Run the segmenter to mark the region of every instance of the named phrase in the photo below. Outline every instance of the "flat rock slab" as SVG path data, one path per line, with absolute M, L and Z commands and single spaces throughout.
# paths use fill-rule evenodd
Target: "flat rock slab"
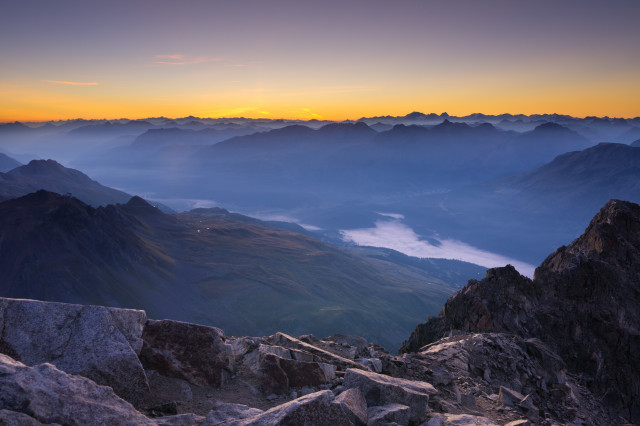
M 80 375 L 89 378 L 99 384 L 111 386 L 116 394 L 134 404 L 138 404 L 149 389 L 146 375 L 137 355 L 142 347 L 142 330 L 146 317 L 145 311 L 94 306 L 16 299 L 0 298 L 0 352 L 5 354 L 27 365 L 34 365 L 47 362 L 68 373 Z
M 116 395 L 110 387 L 99 385 L 84 377 L 67 374 L 51 364 L 46 363 L 31 367 L 25 365 L 5 355 L 0 354 L 0 407 L 7 410 L 22 413 L 44 424 L 56 423 L 64 425 L 72 424 L 147 425 L 154 425 L 155 423 L 134 409 L 132 405 Z
M 142 335 L 143 342 L 140 359 L 145 368 L 155 370 L 162 375 L 185 380 L 193 384 L 204 386 L 220 387 L 224 382 L 229 372 L 232 355 L 232 348 L 225 343 L 225 337 L 223 331 L 218 328 L 171 320 L 147 320 Z
M 409 420 L 412 422 L 419 422 L 423 420 L 426 414 L 429 396 L 437 393 L 437 390 L 429 383 L 391 377 L 367 371 L 352 369 L 348 369 L 345 376 L 343 385 L 347 388 L 357 388 L 361 390 L 365 397 L 368 406 L 382 406 L 394 403 L 409 406 Z
M 343 410 L 340 403 L 335 403 L 333 392 L 326 390 L 309 394 L 289 402 L 273 408 L 257 416 L 230 424 L 237 425 L 268 426 L 280 425 L 313 426 L 351 426 L 352 424 L 347 415 Z

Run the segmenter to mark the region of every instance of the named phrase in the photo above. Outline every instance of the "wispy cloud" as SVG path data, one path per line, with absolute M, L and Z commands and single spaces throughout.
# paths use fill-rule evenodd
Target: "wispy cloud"
M 155 55 L 155 58 L 158 59 L 163 59 L 178 60 L 182 60 L 184 57 L 184 55 L 178 54 L 163 54 L 159 55 Z
M 100 84 L 101 83 L 95 82 L 81 82 L 69 81 L 49 80 L 42 80 L 45 82 L 49 83 L 65 85 L 78 86 L 95 86 Z
M 249 113 L 258 113 L 262 115 L 269 115 L 270 112 L 261 109 L 257 107 L 236 107 L 238 108 L 223 109 L 209 112 L 205 115 L 208 117 L 237 117 L 244 114 Z
M 163 65 L 167 65 L 180 66 L 197 64 L 211 62 L 215 62 L 223 60 L 219 57 L 198 56 L 192 57 L 180 54 L 160 54 L 154 56 L 153 59 L 154 59 L 153 63 Z
M 340 231 L 344 240 L 358 245 L 390 248 L 411 256 L 426 258 L 438 258 L 455 259 L 473 263 L 489 268 L 503 266 L 510 263 L 522 274 L 532 277 L 535 267 L 529 264 L 476 248 L 463 242 L 451 239 L 436 239 L 440 245 L 434 245 L 423 239 L 409 227 L 398 220 L 380 220 L 375 223 L 375 228 L 344 230 Z
M 323 116 L 312 111 L 308 108 L 303 108 L 299 111 L 295 111 L 295 112 L 299 117 L 307 119 L 321 119 L 324 117 Z
M 297 219 L 291 216 L 275 213 L 256 212 L 252 212 L 247 215 L 265 221 L 274 221 L 294 223 L 309 231 L 319 231 L 323 229 L 313 225 L 302 223 Z
M 375 212 L 379 215 L 382 216 L 387 217 L 398 220 L 402 220 L 404 219 L 404 215 L 396 213 L 391 213 L 379 212 Z

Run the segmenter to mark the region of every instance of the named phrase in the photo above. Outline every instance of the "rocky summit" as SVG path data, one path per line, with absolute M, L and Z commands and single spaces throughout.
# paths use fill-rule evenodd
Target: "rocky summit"
M 488 270 L 485 279 L 472 281 L 447 301 L 440 315 L 418 326 L 396 356 L 358 336 L 338 334 L 320 339 L 312 335 L 293 336 L 283 333 L 260 337 L 232 337 L 219 328 L 177 321 L 147 319 L 145 311 L 19 299 L 0 299 L 0 425 L 70 424 L 229 425 L 553 425 L 618 425 L 640 422 L 639 400 L 640 366 L 640 205 L 611 200 L 596 216 L 580 239 L 548 256 L 530 281 L 510 266 Z

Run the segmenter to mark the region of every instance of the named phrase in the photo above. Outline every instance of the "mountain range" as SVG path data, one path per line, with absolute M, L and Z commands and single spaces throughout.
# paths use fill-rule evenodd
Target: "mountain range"
M 311 332 L 322 335 L 331 332 L 360 333 L 394 349 L 424 312 L 433 312 L 456 288 L 441 274 L 442 266 L 416 264 L 384 254 L 362 256 L 353 251 L 346 252 L 305 235 L 277 229 L 254 220 L 238 220 L 218 209 L 202 209 L 171 216 L 135 196 L 126 203 L 94 208 L 74 198 L 41 190 L 35 193 L 0 203 L 0 234 L 4 237 L 0 248 L 1 292 L 3 296 L 145 309 L 153 317 L 193 321 L 225 327 L 230 333 L 262 335 L 280 330 L 293 333 Z M 483 268 L 472 267 L 479 273 Z
M 22 162 L 45 156 L 85 172 L 102 183 L 133 194 L 143 194 L 178 211 L 204 206 L 221 206 L 246 215 L 264 218 L 284 218 L 318 231 L 317 236 L 342 245 L 343 231 L 376 228 L 380 211 L 402 217 L 402 223 L 421 241 L 456 241 L 478 250 L 534 265 L 561 242 L 576 237 L 588 221 L 590 213 L 609 198 L 618 197 L 636 201 L 633 188 L 623 193 L 612 190 L 607 173 L 597 172 L 590 179 L 583 175 L 536 190 L 522 181 L 527 175 L 552 173 L 544 166 L 554 164 L 555 157 L 584 150 L 584 160 L 603 154 L 589 149 L 602 142 L 634 142 L 640 120 L 599 117 L 576 118 L 564 115 L 473 114 L 463 117 L 415 112 L 402 116 L 365 117 L 356 122 L 342 122 L 253 119 L 149 118 L 142 120 L 78 120 L 24 125 L 13 123 L 0 126 L 0 148 Z M 629 176 L 618 175 L 620 189 L 636 172 L 628 169 Z M 618 167 L 614 160 L 604 160 L 612 174 Z M 379 243 L 395 248 L 392 241 Z M 567 167 L 579 167 L 576 161 Z M 594 191 L 580 189 L 593 186 Z

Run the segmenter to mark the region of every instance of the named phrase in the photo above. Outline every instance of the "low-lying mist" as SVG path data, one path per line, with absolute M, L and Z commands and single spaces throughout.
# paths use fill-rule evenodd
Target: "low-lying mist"
M 441 258 L 465 261 L 489 268 L 503 266 L 507 264 L 513 265 L 521 274 L 532 277 L 535 269 L 533 265 L 483 250 L 453 239 L 441 239 L 435 236 L 430 239 L 435 240 L 436 245 L 417 234 L 408 226 L 401 222 L 402 215 L 396 214 L 384 214 L 384 216 L 395 218 L 395 220 L 379 220 L 375 222 L 375 227 L 340 231 L 345 241 L 354 243 L 358 245 L 390 248 L 410 256 L 422 258 Z

